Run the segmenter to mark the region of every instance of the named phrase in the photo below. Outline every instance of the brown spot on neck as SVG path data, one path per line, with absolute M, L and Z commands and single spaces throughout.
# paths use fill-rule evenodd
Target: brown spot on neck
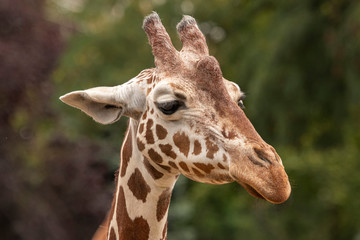
M 152 177 L 156 180 L 162 178 L 164 174 L 160 172 L 154 167 L 151 164 L 148 159 L 144 157 L 144 164 L 147 170 Z
M 178 169 L 178 167 L 175 162 L 169 161 L 168 164 L 172 167 L 176 169 Z
M 214 175 L 212 178 L 213 181 L 214 179 L 214 183 L 229 183 L 234 181 L 234 179 L 228 175 L 226 174 L 216 174 L 218 175 Z
M 162 236 L 161 240 L 166 240 L 167 236 L 167 226 L 168 222 L 166 220 L 166 222 L 163 229 Z
M 179 165 L 184 171 L 189 172 L 189 169 L 185 162 L 181 161 L 180 163 L 179 161 Z
M 176 159 L 177 155 L 176 154 L 172 149 L 172 146 L 169 144 L 159 144 L 159 146 L 162 152 L 167 156 L 173 158 L 171 159 Z
M 114 228 L 112 227 L 110 231 L 110 238 L 108 239 L 112 240 L 116 240 L 116 237 Z
M 146 200 L 147 195 L 149 194 L 151 190 L 149 186 L 146 182 L 142 174 L 138 168 L 136 168 L 134 172 L 129 179 L 128 184 L 129 188 L 133 194 L 136 198 L 145 202 Z
M 198 163 L 194 163 L 195 166 L 203 171 L 208 174 L 212 171 L 213 168 L 214 170 L 214 166 L 211 164 Z
M 145 146 L 143 142 L 138 138 L 137 139 L 137 144 L 139 151 L 143 151 L 145 148 Z
M 144 129 L 144 123 L 141 123 L 139 126 L 139 133 L 142 134 Z
M 201 145 L 201 143 L 197 140 L 195 140 L 194 143 L 194 147 L 193 154 L 195 155 L 199 155 L 201 152 L 201 148 L 202 150 Z
M 158 204 L 157 202 L 157 207 L 156 216 L 158 221 L 161 221 L 165 215 L 169 206 L 171 197 L 171 190 L 169 189 L 165 189 L 159 197 Z
M 156 127 L 156 133 L 157 137 L 161 140 L 165 138 L 166 137 L 168 133 L 166 129 L 160 125 L 157 124 Z
M 116 220 L 118 225 L 119 239 L 122 240 L 130 239 L 135 240 L 144 240 L 149 238 L 150 227 L 147 221 L 142 217 L 137 217 L 133 220 L 129 217 L 127 209 L 124 191 L 120 186 L 118 194 L 118 199 Z
M 121 152 L 121 160 L 122 162 L 121 167 L 121 171 L 120 175 L 121 177 L 125 176 L 127 167 L 128 167 L 128 164 L 132 155 L 132 136 L 131 131 L 132 130 L 128 129 L 127 138 L 126 136 L 126 141 L 123 146 Z
M 171 173 L 171 167 L 161 164 L 157 164 L 158 166 L 165 170 L 169 173 Z
M 224 169 L 226 168 L 220 163 L 219 163 L 217 164 L 219 168 Z
M 206 175 L 203 174 L 195 168 L 192 168 L 193 172 L 199 177 L 202 178 Z
M 187 157 L 189 152 L 190 146 L 190 141 L 187 135 L 184 133 L 182 133 L 178 132 L 174 134 L 173 139 L 173 140 L 175 144 L 183 154 Z
M 147 117 L 147 111 L 145 111 L 142 117 L 142 118 L 144 121 Z
M 110 223 L 110 219 L 112 219 L 114 215 L 115 210 L 116 211 L 115 207 L 116 208 L 115 204 L 116 198 L 114 195 L 112 202 L 110 213 L 108 219 L 108 227 Z M 115 173 L 115 185 L 116 187 L 118 183 L 119 173 L 117 170 Z
M 211 159 L 215 158 L 214 157 L 214 154 L 219 150 L 218 146 L 212 142 L 209 138 L 206 138 L 206 139 L 207 155 L 205 156 Z
M 153 125 L 153 121 L 152 119 L 148 119 L 146 126 L 146 129 L 145 138 L 148 144 L 154 144 L 154 138 L 153 134 L 152 129 L 151 129 Z
M 162 163 L 163 161 L 163 160 L 160 154 L 158 154 L 155 150 L 151 148 L 151 149 L 148 150 L 148 154 L 151 160 L 157 163 Z

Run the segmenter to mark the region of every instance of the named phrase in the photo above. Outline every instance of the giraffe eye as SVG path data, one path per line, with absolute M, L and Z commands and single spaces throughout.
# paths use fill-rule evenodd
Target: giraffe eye
M 183 104 L 182 102 L 176 100 L 174 101 L 159 103 L 157 103 L 157 106 L 160 111 L 164 114 L 166 115 L 170 115 L 176 112 Z
M 241 109 L 245 109 L 245 107 L 242 100 L 240 100 L 238 101 L 238 105 Z
M 238 103 L 238 105 L 241 109 L 245 109 L 245 107 L 243 101 L 245 99 L 245 95 L 243 94 L 238 101 L 237 105 Z

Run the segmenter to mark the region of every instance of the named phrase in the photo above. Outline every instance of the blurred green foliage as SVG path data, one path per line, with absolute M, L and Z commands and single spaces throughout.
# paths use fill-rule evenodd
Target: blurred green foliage
M 358 239 L 360 235 L 360 179 L 359 175 L 360 117 L 360 3 L 356 1 L 337 0 L 329 1 L 306 0 L 302 1 L 272 1 L 268 0 L 244 1 L 221 1 L 217 0 L 203 1 L 108 1 L 95 6 L 93 2 L 87 2 L 80 11 L 69 14 L 79 28 L 77 33 L 72 36 L 65 54 L 54 76 L 59 93 L 100 85 L 114 85 L 123 83 L 145 68 L 153 66 L 151 51 L 141 27 L 143 17 L 154 10 L 159 13 L 176 47 L 181 47 L 175 31 L 175 25 L 185 13 L 195 17 L 207 38 L 211 53 L 219 60 L 225 77 L 238 83 L 247 95 L 246 112 L 260 134 L 268 142 L 276 146 L 285 164 L 293 186 L 293 192 L 289 201 L 283 205 L 275 206 L 252 198 L 236 184 L 213 186 L 195 183 L 183 178 L 177 184 L 170 210 L 169 239 Z M 71 119 L 78 118 L 80 127 L 73 129 L 80 135 L 92 135 L 94 131 L 88 120 L 73 111 Z M 124 122 L 110 128 L 116 129 L 123 128 Z
M 286 204 L 275 206 L 254 200 L 236 185 L 212 186 L 190 182 L 183 178 L 176 187 L 170 211 L 169 239 L 354 239 L 360 237 L 360 205 L 359 200 L 360 178 L 357 172 L 360 168 L 358 159 L 360 142 L 360 25 L 360 3 L 353 1 L 338 0 L 330 1 L 219 1 L 213 0 L 208 2 L 198 1 L 111 1 L 99 6 L 87 5 L 78 13 L 71 14 L 83 31 L 73 36 L 62 62 L 55 75 L 58 90 L 65 91 L 105 84 L 113 85 L 125 82 L 142 69 L 153 66 L 153 61 L 145 35 L 140 28 L 143 16 L 154 10 L 159 13 L 176 46 L 180 46 L 173 28 L 183 13 L 193 15 L 206 35 L 211 53 L 219 59 L 225 77 L 238 83 L 247 94 L 246 113 L 264 139 L 278 147 L 293 185 L 292 197 Z M 80 120 L 84 128 L 82 134 L 92 134 L 90 129 Z
M 58 97 L 70 91 L 104 85 L 117 85 L 125 82 L 144 69 L 154 66 L 152 54 L 145 34 L 141 28 L 143 18 L 153 10 L 158 12 L 176 47 L 180 49 L 181 45 L 174 27 L 184 14 L 194 15 L 206 37 L 211 52 L 219 61 L 225 78 L 237 82 L 247 95 L 245 112 L 261 136 L 276 148 L 283 161 L 293 187 L 291 198 L 284 204 L 274 205 L 252 198 L 237 183 L 218 186 L 196 183 L 182 177 L 176 185 L 169 213 L 169 239 L 205 240 L 210 239 L 360 239 L 360 106 L 360 2 L 350 0 L 210 0 L 206 1 L 174 0 L 105 0 L 101 1 L 81 0 L 47 0 L 46 9 L 47 19 L 58 23 L 66 44 L 58 64 L 49 81 L 52 87 L 51 96 L 39 98 L 36 91 L 31 88 L 26 90 L 28 105 L 13 105 L 9 119 L 9 128 L 26 139 L 26 148 L 19 144 L 7 155 L 22 160 L 15 165 L 20 169 L 16 176 L 24 176 L 35 193 L 16 204 L 24 208 L 26 199 L 42 199 L 37 202 L 53 202 L 53 198 L 47 197 L 41 198 L 41 188 L 58 189 L 57 196 L 66 197 L 65 204 L 80 206 L 85 202 L 91 201 L 90 207 L 71 208 L 63 220 L 54 209 L 59 205 L 44 204 L 42 210 L 44 217 L 55 213 L 60 217 L 50 225 L 45 224 L 44 236 L 71 216 L 79 216 L 71 221 L 78 231 L 90 236 L 96 230 L 77 223 L 90 218 L 94 227 L 107 212 L 107 205 L 101 206 L 95 204 L 93 199 L 87 200 L 82 191 L 85 183 L 97 183 L 97 190 L 86 195 L 105 194 L 111 198 L 112 178 L 107 176 L 116 170 L 118 165 L 119 151 L 126 126 L 126 118 L 111 126 L 100 126 L 82 113 L 59 102 Z M 67 181 L 61 180 L 51 172 L 62 171 L 76 183 L 71 190 L 66 191 Z M 103 180 L 88 179 L 87 172 L 88 167 L 93 175 L 101 165 Z M 33 111 L 44 105 L 51 109 L 51 116 Z M 21 239 L 35 239 L 18 230 L 20 225 L 18 220 L 15 230 Z M 63 233 L 64 239 L 79 239 L 79 234 Z M 97 214 L 85 212 L 97 205 Z M 50 179 L 55 179 L 52 185 L 43 185 Z M 107 203 L 106 197 L 101 197 L 101 203 Z M 71 166 L 71 172 L 61 161 Z M 85 177 L 77 176 L 76 171 L 81 172 Z

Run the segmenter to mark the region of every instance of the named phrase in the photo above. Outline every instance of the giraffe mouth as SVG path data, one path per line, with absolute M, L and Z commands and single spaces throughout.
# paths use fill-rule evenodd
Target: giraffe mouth
M 269 200 L 265 197 L 257 190 L 249 184 L 244 182 L 245 181 L 240 180 L 240 178 L 233 175 L 232 174 L 233 179 L 245 189 L 248 193 L 254 197 L 260 199 L 267 200 Z
M 249 194 L 257 198 L 266 200 L 258 191 L 249 185 L 245 183 L 241 183 L 239 182 L 245 189 Z
M 233 167 L 235 168 L 230 169 L 230 173 L 233 179 L 242 186 L 243 186 L 248 193 L 256 198 L 263 199 L 272 203 L 281 203 L 285 201 L 290 197 L 291 187 L 286 174 L 282 167 L 278 167 L 269 172 L 270 173 L 263 172 L 256 177 L 251 179 L 244 177 L 244 173 L 239 171 L 237 167 Z

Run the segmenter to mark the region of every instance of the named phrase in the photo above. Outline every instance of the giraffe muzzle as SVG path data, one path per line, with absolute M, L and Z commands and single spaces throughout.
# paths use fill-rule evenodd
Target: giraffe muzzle
M 273 203 L 281 203 L 287 200 L 290 196 L 291 188 L 288 177 L 282 164 L 280 158 L 272 147 L 271 147 L 264 151 L 258 148 L 254 148 L 253 151 L 249 151 L 247 154 L 237 155 L 237 158 L 232 158 L 229 170 L 231 177 L 246 189 L 249 194 L 255 197 L 263 199 Z
M 264 173 L 258 173 L 253 178 L 245 177 L 244 171 L 239 170 L 235 167 L 230 167 L 230 173 L 234 180 L 236 181 L 246 189 L 249 194 L 257 198 L 264 199 L 272 203 L 282 203 L 286 201 L 290 196 L 291 188 L 288 178 L 285 172 L 282 167 L 270 167 L 271 171 Z

